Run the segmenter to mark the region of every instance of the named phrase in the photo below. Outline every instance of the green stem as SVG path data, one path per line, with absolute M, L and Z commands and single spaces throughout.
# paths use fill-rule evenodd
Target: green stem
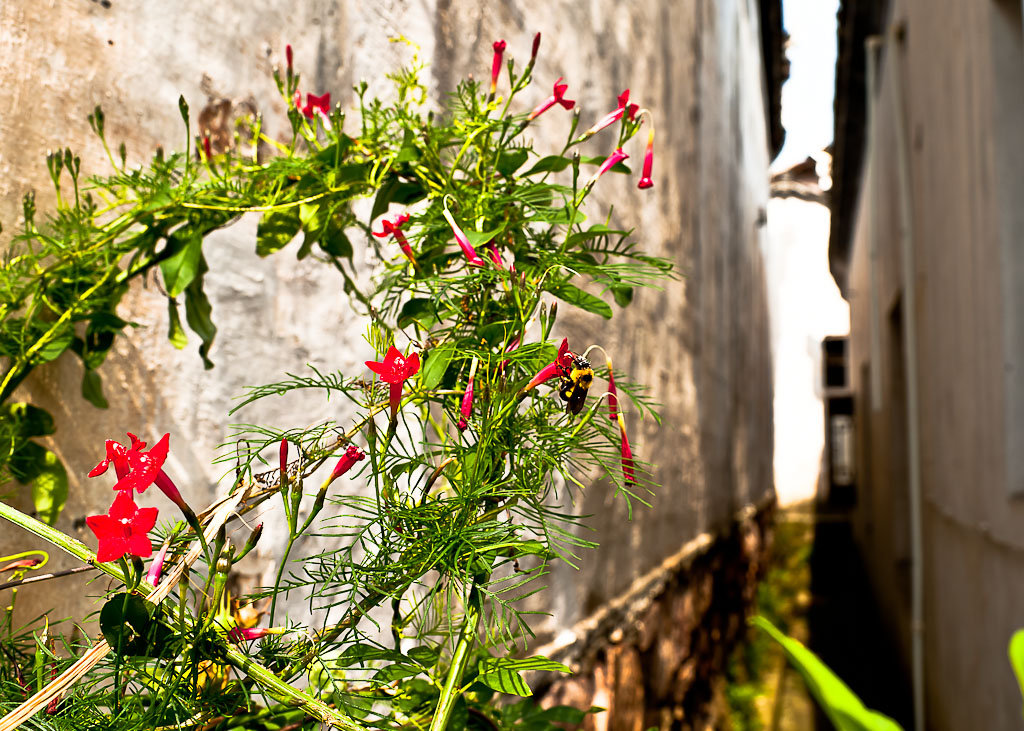
M 330 727 L 339 728 L 345 731 L 367 731 L 365 727 L 320 701 L 284 682 L 268 669 L 253 661 L 236 648 L 230 647 L 225 650 L 225 660 L 263 687 L 270 694 L 285 703 L 297 705 Z
M 298 535 L 292 534 L 289 538 L 287 545 L 278 570 L 274 586 L 274 590 L 269 617 L 269 624 L 273 628 L 275 616 L 277 600 L 280 592 L 279 588 L 291 549 Z
M 474 599 L 475 587 L 470 596 L 458 642 L 453 655 L 447 678 L 441 692 L 439 703 L 432 719 L 429 731 L 444 731 L 450 718 L 456 700 L 458 696 L 458 689 L 461 685 L 464 672 L 471 648 L 476 639 L 476 630 L 480 615 Z

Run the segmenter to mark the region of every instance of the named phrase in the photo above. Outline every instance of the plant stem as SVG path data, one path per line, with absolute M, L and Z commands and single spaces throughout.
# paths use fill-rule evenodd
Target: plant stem
M 340 728 L 346 731 L 366 731 L 365 727 L 320 701 L 284 682 L 272 672 L 252 660 L 236 648 L 230 647 L 225 650 L 225 660 L 263 687 L 272 695 L 287 703 L 298 705 L 330 727 Z
M 444 731 L 450 718 L 462 679 L 471 648 L 476 639 L 476 630 L 480 615 L 475 599 L 475 586 L 470 595 L 458 641 L 453 655 L 447 678 L 441 692 L 439 703 L 432 719 L 429 731 Z
M 297 537 L 295 534 L 291 534 L 288 540 L 277 574 L 274 586 L 274 590 L 269 617 L 269 625 L 274 627 L 274 623 L 277 600 L 280 592 L 279 588 L 291 549 Z

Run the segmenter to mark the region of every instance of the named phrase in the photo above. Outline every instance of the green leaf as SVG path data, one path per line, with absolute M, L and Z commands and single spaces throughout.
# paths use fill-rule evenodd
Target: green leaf
M 23 484 L 28 484 L 45 469 L 47 450 L 35 442 L 29 441 L 23 441 L 14 450 L 9 459 L 9 468 L 13 477 Z
M 39 348 L 33 352 L 31 359 L 31 363 L 38 364 L 52 361 L 61 355 L 71 344 L 74 337 L 74 330 L 70 324 L 67 324 L 61 328 Z
M 182 349 L 188 344 L 188 338 L 180 319 L 176 299 L 168 297 L 168 317 L 169 321 L 168 338 L 172 345 L 178 349 Z
M 524 175 L 528 176 L 540 173 L 553 172 L 560 172 L 566 169 L 571 163 L 571 159 L 558 155 L 547 156 L 542 158 L 529 169 Z
M 109 405 L 103 394 L 101 378 L 96 370 L 88 368 L 84 370 L 81 388 L 82 396 L 94 406 L 101 409 L 107 409 Z
M 160 265 L 165 287 L 169 296 L 175 297 L 182 293 L 192 281 L 197 274 L 202 253 L 203 236 L 201 232 L 190 225 L 186 225 L 178 229 L 168 237 L 166 251 L 170 252 L 169 256 L 161 261 Z
M 115 653 L 120 649 L 121 657 L 132 656 L 152 656 L 159 652 L 160 646 L 170 637 L 170 630 L 154 618 L 154 614 L 158 611 L 155 606 L 137 594 L 121 593 L 113 596 L 104 604 L 99 617 L 100 630 Z
M 47 411 L 24 402 L 17 402 L 6 405 L 6 410 L 9 417 L 15 423 L 18 434 L 26 438 L 53 434 L 56 430 L 53 418 Z
M 497 228 L 484 232 L 478 232 L 471 230 L 466 230 L 465 233 L 468 240 L 475 248 L 486 244 L 499 235 L 506 229 L 504 223 Z
M 632 302 L 634 291 L 633 287 L 622 285 L 617 285 L 610 288 L 615 302 L 621 307 L 626 307 Z
M 421 386 L 427 390 L 432 390 L 440 383 L 456 351 L 455 344 L 447 343 L 431 350 L 426 354 L 420 374 Z
M 262 217 L 257 229 L 257 244 L 256 251 L 259 256 L 264 257 L 283 248 L 293 240 L 302 227 L 302 223 L 297 207 L 291 207 L 286 209 L 267 211 Z
M 604 163 L 607 158 L 599 156 L 582 156 L 580 159 L 581 164 L 594 165 L 599 166 Z M 629 167 L 622 162 L 618 162 L 607 171 L 609 172 L 624 173 L 628 174 L 631 172 Z
M 542 656 L 536 656 L 531 658 L 522 659 L 489 657 L 481 659 L 478 665 L 478 681 L 499 692 L 525 697 L 532 695 L 532 691 L 520 673 L 527 671 L 555 671 L 569 673 L 569 668 L 562 664 L 548 659 Z
M 901 731 L 901 727 L 889 717 L 866 708 L 858 697 L 812 652 L 801 643 L 785 635 L 762 616 L 752 618 L 751 623 L 764 631 L 781 646 L 791 664 L 801 675 L 810 691 L 838 731 Z
M 387 212 L 390 203 L 399 185 L 399 180 L 397 176 L 392 175 L 388 179 L 379 189 L 372 208 L 370 216 L 370 224 L 380 216 Z
M 68 495 L 68 476 L 65 468 L 56 455 L 46 449 L 41 468 L 32 483 L 32 499 L 39 519 L 49 525 L 54 525 L 66 503 Z
M 613 315 L 611 307 L 600 298 L 584 291 L 566 282 L 546 286 L 545 289 L 558 298 L 588 312 L 598 314 L 607 319 L 611 319 Z
M 410 324 L 417 323 L 426 329 L 436 321 L 435 308 L 434 300 L 426 298 L 412 298 L 403 304 L 397 320 L 397 327 L 404 328 Z
M 1008 654 L 1010 662 L 1017 679 L 1022 695 L 1024 695 L 1024 629 L 1019 629 L 1012 636 L 1008 646 Z
M 353 255 L 353 248 L 337 216 L 332 215 L 328 217 L 326 226 L 320 236 L 318 242 L 322 250 L 329 255 L 351 259 Z
M 496 166 L 497 170 L 504 176 L 509 177 L 520 167 L 525 163 L 528 158 L 528 150 L 521 148 L 504 150 L 499 154 Z
M 208 358 L 208 354 L 214 340 L 217 330 L 211 319 L 212 307 L 203 289 L 203 276 L 207 270 L 205 260 L 200 260 L 200 273 L 189 286 L 185 292 L 185 304 L 186 320 L 191 329 L 201 338 L 202 342 L 199 349 L 199 353 L 204 363 L 204 368 L 208 370 L 214 367 L 213 362 Z
M 430 668 L 436 664 L 440 653 L 440 649 L 436 647 L 420 646 L 409 649 L 407 654 L 410 658 L 423 667 Z

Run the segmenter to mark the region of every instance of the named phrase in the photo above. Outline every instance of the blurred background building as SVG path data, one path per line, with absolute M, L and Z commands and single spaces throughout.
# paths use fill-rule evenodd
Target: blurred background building
M 1020 694 L 1006 660 L 1008 638 L 1024 621 L 1024 386 L 1024 51 L 1020 0 L 874 0 L 845 0 L 840 15 L 830 256 L 831 271 L 850 306 L 851 324 L 847 366 L 854 398 L 857 484 L 855 515 L 856 535 L 889 629 L 901 649 L 901 660 L 914 681 L 918 729 L 1020 728 Z

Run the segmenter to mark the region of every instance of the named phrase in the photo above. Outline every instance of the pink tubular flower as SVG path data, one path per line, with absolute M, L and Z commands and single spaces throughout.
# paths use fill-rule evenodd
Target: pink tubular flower
M 491 259 L 497 269 L 502 270 L 504 269 L 500 254 L 493 240 L 488 245 L 488 251 Z
M 416 352 L 406 358 L 392 345 L 381 362 L 365 361 L 367 367 L 381 378 L 383 382 L 390 384 L 390 395 L 391 417 L 392 421 L 396 418 L 401 399 L 404 381 L 417 373 L 420 367 L 419 356 Z
M 606 358 L 606 363 L 608 370 L 608 393 L 609 417 L 612 422 L 617 421 L 618 417 L 618 411 L 617 390 L 615 385 L 611 362 L 610 358 Z
M 654 129 L 652 128 L 649 132 L 645 155 L 642 170 L 641 178 L 638 184 L 638 189 L 646 189 L 653 186 L 653 181 L 651 177 L 653 165 L 653 155 Z
M 102 562 L 110 562 L 121 558 L 127 554 L 143 558 L 147 558 L 152 555 L 152 547 L 147 533 L 154 527 L 157 519 L 158 509 L 154 507 L 138 508 L 129 492 L 119 492 L 106 515 L 87 516 L 86 522 L 98 539 L 97 561 Z
M 291 76 L 293 72 L 293 50 L 291 44 L 286 44 L 285 54 L 286 54 L 287 73 Z
M 617 421 L 620 429 L 621 439 L 621 460 L 624 479 L 628 483 L 636 484 L 634 472 L 634 464 L 630 447 L 627 437 L 624 422 L 621 413 L 617 413 Z
M 461 402 L 460 411 L 461 417 L 456 427 L 463 432 L 468 426 L 468 419 L 472 412 L 472 407 L 474 392 L 473 386 L 474 382 L 474 376 L 471 372 L 468 383 Z
M 529 61 L 529 66 L 532 67 L 536 60 L 538 54 L 541 38 L 541 33 L 537 32 L 533 40 L 530 60 Z
M 527 385 L 523 388 L 522 393 L 526 393 L 535 387 L 563 373 L 567 368 L 571 367 L 572 361 L 572 355 L 569 350 L 567 339 L 563 339 L 558 351 L 555 361 L 541 369 Z
M 506 354 L 511 352 L 517 349 L 520 343 L 520 337 L 518 334 L 509 344 L 506 348 L 505 351 Z M 507 366 L 510 361 L 506 358 L 499 366 L 499 371 L 503 372 Z
M 286 438 L 282 438 L 279 447 L 279 463 L 280 479 L 282 482 L 286 480 L 288 459 L 289 445 Z
M 158 585 L 162 572 L 163 567 L 169 547 L 170 543 L 165 543 L 155 557 L 147 573 L 146 579 L 149 584 L 154 587 Z
M 42 563 L 42 559 L 26 558 L 11 562 L 1 567 L 0 568 L 0 573 L 22 569 L 30 569 Z
M 562 76 L 553 85 L 553 94 L 547 99 L 536 107 L 527 117 L 527 121 L 531 121 L 557 103 L 567 110 L 573 109 L 575 101 L 563 98 L 568 85 L 562 82 Z
M 456 239 L 468 261 L 469 265 L 482 267 L 486 264 L 470 243 L 464 232 L 458 225 L 447 208 L 446 206 L 443 210 L 443 214 L 452 229 Z
M 236 644 L 243 641 L 250 641 L 262 638 L 269 635 L 284 634 L 285 628 L 243 628 L 235 626 L 227 632 L 230 640 Z
M 493 97 L 495 93 L 498 78 L 501 70 L 503 54 L 507 45 L 504 40 L 494 41 L 493 48 L 494 53 L 492 63 L 491 78 L 490 95 Z
M 329 479 L 329 482 L 334 480 L 348 472 L 358 461 L 364 460 L 366 455 L 358 448 L 353 445 L 349 445 L 333 470 Z
M 629 89 L 625 89 L 617 98 L 618 102 L 618 107 L 614 110 L 603 117 L 583 134 L 582 138 L 588 138 L 600 131 L 620 120 L 625 112 L 628 119 L 632 120 L 638 109 L 638 104 L 628 104 L 629 93 Z
M 382 231 L 371 231 L 375 237 L 382 238 L 389 236 L 393 236 L 395 240 L 399 245 L 404 255 L 416 266 L 416 261 L 410 245 L 401 229 L 409 221 L 409 214 L 397 214 L 389 219 L 387 218 L 381 221 Z
M 614 152 L 606 158 L 597 171 L 584 185 L 584 191 L 589 191 L 601 176 L 620 162 L 628 159 L 629 155 L 623 152 L 622 148 L 617 148 Z

